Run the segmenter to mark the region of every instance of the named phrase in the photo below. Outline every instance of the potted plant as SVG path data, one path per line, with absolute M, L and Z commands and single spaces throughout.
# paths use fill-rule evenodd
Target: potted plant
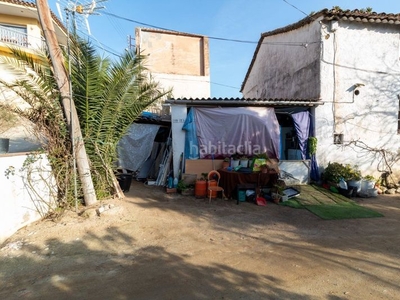
M 194 190 L 193 186 L 192 186 L 188 184 L 183 180 L 180 180 L 177 185 L 177 189 L 181 194 L 185 196 L 189 196 L 194 194 Z
M 271 192 L 271 197 L 273 201 L 277 204 L 282 200 L 282 198 L 284 195 L 283 191 L 285 187 L 281 185 L 277 184 L 275 184 Z
M 225 169 L 229 167 L 230 163 L 230 159 L 229 157 L 225 157 L 222 163 L 222 169 Z
M 264 163 L 259 166 L 260 168 L 261 173 L 268 173 L 269 171 L 269 166 L 265 163 Z
M 362 181 L 364 185 L 365 189 L 373 189 L 375 187 L 376 179 L 375 180 L 374 176 L 370 175 L 367 175 L 362 178 Z
M 263 165 L 263 168 L 268 167 L 267 164 L 269 161 L 268 155 L 266 153 L 262 153 L 254 156 L 252 160 L 252 165 L 253 171 L 262 171 L 262 168 L 261 168 Z M 263 171 L 266 172 L 266 170 Z
M 361 190 L 361 184 L 362 176 L 361 172 L 358 168 L 357 166 L 351 167 L 348 165 L 346 166 L 348 171 L 347 176 L 348 177 L 347 182 L 348 188 L 356 188 L 358 194 Z
M 358 172 L 354 172 L 350 165 L 344 165 L 340 163 L 334 162 L 328 164 L 323 173 L 322 176 L 323 181 L 332 185 L 337 185 L 342 178 L 346 181 L 352 179 L 352 176 Z
M 240 161 L 239 158 L 240 157 L 239 154 L 235 153 L 236 154 L 232 155 L 232 163 L 231 167 L 234 168 L 238 167 Z
M 242 155 L 240 158 L 240 165 L 245 168 L 249 167 L 248 166 L 249 159 L 246 155 Z

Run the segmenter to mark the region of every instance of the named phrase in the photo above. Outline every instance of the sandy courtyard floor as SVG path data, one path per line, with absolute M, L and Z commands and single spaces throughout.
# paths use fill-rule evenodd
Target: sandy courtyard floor
M 264 208 L 247 202 L 236 205 L 235 201 L 214 200 L 210 205 L 207 200 L 177 195 L 168 195 L 161 189 L 134 182 L 124 200 L 113 200 L 101 202 L 107 209 L 98 217 L 92 208 L 80 216 L 68 211 L 59 222 L 47 221 L 39 222 L 20 230 L 0 247 L 0 299 L 332 299 L 400 299 L 400 196 L 380 196 L 376 198 L 356 199 L 361 204 L 385 215 L 381 218 L 359 219 L 329 221 L 323 220 L 304 209 L 296 209 L 269 203 Z

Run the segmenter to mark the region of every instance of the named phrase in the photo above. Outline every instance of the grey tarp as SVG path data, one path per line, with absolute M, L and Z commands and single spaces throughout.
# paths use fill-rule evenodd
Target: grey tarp
M 155 137 L 159 129 L 160 125 L 148 124 L 141 124 L 133 123 L 130 127 L 127 134 L 119 141 L 118 147 L 119 167 L 129 170 L 133 171 L 137 171 L 143 164 L 150 155 L 152 150 Z
M 273 108 L 261 107 L 225 107 L 223 108 L 195 108 L 195 118 L 199 148 L 200 158 L 213 156 L 215 157 L 226 156 L 238 153 L 249 155 L 267 153 L 270 158 L 279 158 L 280 136 L 280 128 Z

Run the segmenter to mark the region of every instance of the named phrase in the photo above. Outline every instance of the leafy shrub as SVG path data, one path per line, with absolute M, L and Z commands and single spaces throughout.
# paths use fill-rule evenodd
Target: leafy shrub
M 335 162 L 328 164 L 323 173 L 322 176 L 323 181 L 327 182 L 331 182 L 338 183 L 342 177 L 345 181 L 352 180 L 361 180 L 362 176 L 360 171 L 356 168 L 358 167 L 353 167 L 348 164 L 345 165 Z

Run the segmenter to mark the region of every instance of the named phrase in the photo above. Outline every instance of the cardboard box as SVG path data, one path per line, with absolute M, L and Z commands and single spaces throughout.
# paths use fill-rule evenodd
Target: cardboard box
M 222 168 L 222 164 L 223 160 L 221 159 L 216 159 L 215 158 L 214 163 L 212 159 L 205 159 L 191 160 L 187 159 L 186 161 L 185 159 L 185 173 L 190 174 L 196 174 L 199 179 L 202 175 L 202 173 L 208 173 L 214 169 L 217 170 Z

